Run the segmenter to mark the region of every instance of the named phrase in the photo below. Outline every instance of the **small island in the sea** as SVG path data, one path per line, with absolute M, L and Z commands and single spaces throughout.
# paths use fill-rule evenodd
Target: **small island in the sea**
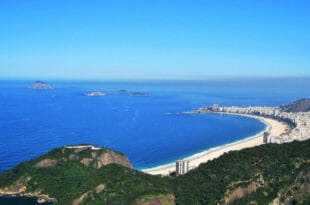
M 150 96 L 150 94 L 148 93 L 134 92 L 129 95 L 134 96 Z
M 50 85 L 42 81 L 36 81 L 30 86 L 29 87 L 30 89 L 43 90 L 49 90 L 54 88 Z
M 115 95 L 121 95 L 138 96 L 150 96 L 150 94 L 148 93 L 136 92 L 132 92 L 132 93 L 126 90 L 120 90 L 116 91 L 98 91 L 87 93 L 86 92 L 85 96 L 98 96 Z

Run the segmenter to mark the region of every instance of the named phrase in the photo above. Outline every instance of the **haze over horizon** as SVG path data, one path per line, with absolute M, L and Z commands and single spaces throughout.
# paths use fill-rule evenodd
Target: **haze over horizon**
M 233 1 L 197 1 L 193 2 L 177 1 L 158 1 L 154 2 L 138 1 L 95 1 L 69 0 L 65 2 L 58 0 L 37 0 L 21 1 L 0 1 L 0 79 L 7 79 L 113 79 L 128 80 L 159 79 L 192 80 L 236 78 L 268 78 L 291 77 L 310 77 L 310 24 L 309 1 Z

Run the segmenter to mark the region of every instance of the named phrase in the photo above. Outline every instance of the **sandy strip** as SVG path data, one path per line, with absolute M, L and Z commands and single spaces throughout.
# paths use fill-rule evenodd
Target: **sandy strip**
M 190 160 L 190 166 L 198 167 L 202 163 L 206 162 L 222 155 L 227 152 L 234 150 L 239 150 L 256 146 L 263 144 L 263 133 L 268 130 L 271 134 L 271 136 L 278 136 L 286 131 L 289 126 L 285 123 L 272 119 L 259 116 L 248 115 L 238 114 L 232 114 L 234 115 L 238 115 L 250 117 L 260 120 L 267 125 L 266 129 L 254 136 L 233 143 L 218 147 L 212 148 L 208 150 L 194 155 L 187 158 L 186 159 Z M 167 175 L 170 173 L 175 171 L 175 163 L 170 163 L 172 164 L 168 164 L 153 168 L 147 169 L 142 170 L 143 172 L 154 175 Z M 230 114 L 228 113 L 222 113 L 225 114 Z

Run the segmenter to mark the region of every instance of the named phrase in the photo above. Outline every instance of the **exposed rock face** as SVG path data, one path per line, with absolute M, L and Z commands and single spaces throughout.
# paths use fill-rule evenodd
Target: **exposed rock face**
M 310 111 L 310 100 L 309 98 L 305 98 L 300 100 L 299 100 L 282 107 L 281 107 L 283 112 L 306 112 Z
M 110 150 L 107 150 L 107 152 L 103 154 L 98 157 L 98 161 L 96 165 L 95 164 L 96 168 L 101 168 L 103 165 L 112 164 L 112 163 L 121 165 L 128 168 L 133 169 L 133 167 L 129 161 L 129 159 L 124 155 L 122 155 Z
M 39 162 L 34 166 L 38 167 L 51 167 L 56 165 L 57 164 L 57 160 L 47 159 L 45 159 Z
M 256 192 L 257 189 L 263 186 L 264 186 L 264 181 L 262 177 L 262 175 L 258 175 L 258 179 L 257 180 L 252 182 L 246 187 L 240 187 L 236 189 L 231 193 L 229 195 L 226 199 L 225 202 L 226 205 L 230 204 L 236 200 L 244 197 L 253 192 Z
M 98 194 L 102 192 L 104 190 L 105 186 L 104 184 L 101 184 L 96 187 L 96 188 L 85 193 L 80 197 L 79 198 L 74 200 L 72 203 L 72 205 L 78 205 L 80 204 L 87 198 L 92 194 L 94 193 Z
M 175 197 L 173 195 L 169 194 L 168 195 L 164 195 L 156 196 L 144 199 L 139 200 L 137 203 L 134 204 L 139 205 L 175 205 Z
M 84 164 L 86 166 L 90 166 L 93 161 L 94 161 L 93 166 L 98 169 L 105 165 L 112 164 L 118 164 L 128 168 L 133 169 L 133 167 L 130 162 L 128 158 L 125 156 L 110 150 L 107 150 L 107 151 L 99 156 L 98 157 L 96 152 L 92 152 L 91 154 L 92 158 L 83 158 L 80 162 Z
M 11 195 L 18 194 L 22 193 L 26 191 L 26 187 L 20 184 L 16 184 L 16 185 L 8 187 L 7 187 L 4 189 L 0 189 L 0 194 L 7 195 Z
M 271 204 L 272 205 L 289 205 L 294 204 L 293 201 L 300 201 L 302 200 L 304 196 L 309 196 L 310 192 L 310 171 L 306 173 L 302 172 L 301 171 L 293 183 L 285 189 L 283 189 L 278 193 L 278 197 L 273 200 Z M 280 199 L 284 196 L 286 196 L 284 201 Z
M 89 166 L 90 164 L 93 160 L 92 158 L 83 158 L 80 162 L 86 166 Z
M 86 166 L 91 166 L 98 169 L 105 165 L 112 164 L 118 164 L 128 168 L 133 169 L 133 167 L 128 158 L 124 155 L 118 152 L 108 149 L 100 147 L 98 147 L 90 145 L 80 145 L 76 146 L 67 146 L 67 147 L 63 149 L 64 153 L 66 151 L 64 149 L 68 149 L 72 150 L 73 154 L 70 154 L 69 157 L 70 160 L 79 160 L 80 158 L 80 162 Z M 85 153 L 89 153 L 86 156 Z
M 235 190 L 233 192 L 228 198 L 225 202 L 225 204 L 230 204 L 234 201 L 238 199 L 242 198 L 251 193 L 256 191 L 258 187 L 257 186 L 255 182 L 252 182 L 248 187 L 244 188 L 238 188 Z
M 78 160 L 79 158 L 79 157 L 73 154 L 72 153 L 69 157 L 70 160 Z
M 40 81 L 37 81 L 33 83 L 29 88 L 31 89 L 35 89 L 44 90 L 52 89 L 54 88 L 50 85 L 44 82 Z

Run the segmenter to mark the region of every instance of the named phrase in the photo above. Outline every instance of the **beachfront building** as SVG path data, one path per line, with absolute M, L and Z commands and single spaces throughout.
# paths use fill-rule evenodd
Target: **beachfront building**
M 240 107 L 235 106 L 229 107 L 221 107 L 217 105 L 218 104 L 208 107 L 202 107 L 197 111 L 198 113 L 209 112 L 240 114 L 253 115 L 271 118 L 278 120 L 283 121 L 289 124 L 291 128 L 287 130 L 279 136 L 265 135 L 263 139 L 264 143 L 284 143 L 291 142 L 295 140 L 305 140 L 310 138 L 310 112 L 298 112 L 294 113 L 281 111 L 281 107 L 275 107 L 259 106 L 251 107 L 253 106 L 247 107 L 244 106 Z
M 190 170 L 189 161 L 190 160 L 180 160 L 176 161 L 176 175 L 180 175 L 185 174 Z

